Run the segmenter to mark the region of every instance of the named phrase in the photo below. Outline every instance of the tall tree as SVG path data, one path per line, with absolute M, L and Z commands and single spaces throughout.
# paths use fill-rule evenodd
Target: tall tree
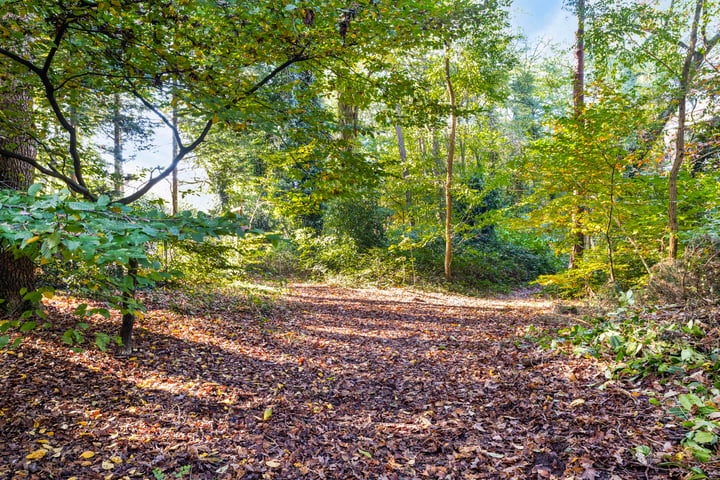
M 585 48 L 585 17 L 586 11 L 585 0 L 577 0 L 575 6 L 578 23 L 576 33 L 575 56 L 575 68 L 573 80 L 573 109 L 575 120 L 580 126 L 582 123 L 582 118 L 584 106 Z M 570 258 L 569 268 L 572 269 L 576 268 L 578 262 L 583 256 L 585 248 L 586 238 L 583 225 L 583 216 L 586 209 L 583 203 L 583 199 L 584 193 L 577 189 L 573 191 L 573 195 L 580 200 L 573 217 L 573 226 L 574 238 Z
M 37 158 L 32 135 L 32 106 L 30 93 L 21 82 L 8 77 L 0 78 L 0 115 L 4 118 L 0 125 L 0 188 L 24 191 L 33 183 L 33 168 L 26 162 L 20 161 L 12 155 L 3 154 L 1 150 L 33 159 Z M 21 291 L 25 290 L 29 291 L 34 288 L 34 264 L 28 257 L 16 257 L 7 245 L 0 241 L 0 299 L 5 300 L 0 305 L 0 313 L 15 313 L 26 308 Z M 24 126 L 19 130 L 6 128 L 8 124 Z
M 18 71 L 3 61 L 2 66 L 6 73 L 0 76 L 0 188 L 24 191 L 33 183 L 33 170 L 31 165 L 16 158 L 22 156 L 35 160 L 36 154 L 33 132 L 31 91 L 21 79 L 8 73 Z M 5 300 L 0 305 L 0 313 L 15 313 L 27 306 L 20 291 L 34 289 L 34 264 L 26 257 L 16 258 L 9 246 L 0 241 L 0 299 Z M 28 51 L 26 38 L 16 38 L 5 42 L 7 50 L 14 55 L 20 55 Z M 1 14 L 3 21 L 23 20 L 16 14 L 10 12 Z
M 456 138 L 457 118 L 455 93 L 450 72 L 450 60 L 449 43 L 445 41 L 444 73 L 447 89 L 450 108 L 450 129 L 448 143 L 448 149 L 446 167 L 445 196 L 446 211 L 445 220 L 445 250 L 444 267 L 445 277 L 447 281 L 452 281 L 452 275 L 451 265 L 452 257 L 452 195 L 451 191 L 452 185 L 453 166 Z
M 668 257 L 673 261 L 677 258 L 678 248 L 678 229 L 679 231 L 677 212 L 678 195 L 677 188 L 678 175 L 684 160 L 685 152 L 686 108 L 688 91 L 690 86 L 691 72 L 696 51 L 698 28 L 705 0 L 697 0 L 693 17 L 687 51 L 680 77 L 678 99 L 678 122 L 676 138 L 675 156 L 668 177 L 668 226 L 670 235 L 668 253 Z

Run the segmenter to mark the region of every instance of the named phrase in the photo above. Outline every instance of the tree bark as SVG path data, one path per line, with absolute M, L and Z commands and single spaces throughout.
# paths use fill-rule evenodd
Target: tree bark
M 576 62 L 574 74 L 573 91 L 573 102 L 575 119 L 579 122 L 581 122 L 584 105 L 584 30 L 585 8 L 585 0 L 578 0 L 577 5 L 578 27 L 576 33 L 576 45 L 575 52 Z M 585 212 L 583 193 L 578 190 L 574 190 L 573 193 L 579 205 L 573 215 L 573 244 L 571 252 L 569 267 L 571 269 L 576 268 L 579 260 L 583 257 L 584 253 L 586 240 L 583 228 L 583 216 Z
M 121 114 L 122 106 L 120 96 L 117 92 L 114 96 L 113 113 L 113 137 L 114 142 L 113 146 L 114 168 L 113 181 L 114 179 L 114 188 L 118 197 L 122 197 L 124 190 L 123 171 L 122 162 L 123 164 L 122 151 L 122 135 Z
M 341 129 L 341 139 L 346 142 L 348 142 L 348 150 L 351 151 L 353 147 L 349 144 L 356 138 L 359 124 L 359 106 L 351 104 L 352 94 L 352 90 L 345 90 L 338 93 L 338 116 Z
M 172 186 L 171 190 L 172 200 L 172 215 L 178 214 L 179 210 L 179 203 L 178 199 L 179 193 L 178 168 L 177 166 L 172 173 Z M 174 129 L 178 132 L 178 126 L 177 107 L 175 102 L 173 102 L 172 113 L 172 124 Z M 176 137 L 173 135 L 172 144 L 172 155 L 173 159 L 177 157 L 178 153 L 178 143 Z
M 14 80 L 0 82 L 0 108 L 6 120 L 0 122 L 0 148 L 14 152 L 34 159 L 37 153 L 32 140 L 27 134 L 20 133 L 32 131 L 32 116 L 31 99 L 28 93 Z M 20 294 L 21 289 L 33 290 L 35 286 L 34 263 L 27 257 L 16 258 L 8 246 L 0 242 L 0 299 L 4 300 L 0 305 L 0 314 L 16 314 L 32 307 Z M 30 165 L 22 161 L 0 155 L 0 188 L 24 191 L 33 183 L 33 171 Z
M 669 243 L 668 258 L 674 262 L 677 258 L 679 243 L 678 236 L 679 228 L 677 214 L 677 183 L 679 172 L 685 156 L 686 101 L 690 83 L 691 71 L 697 40 L 697 31 L 704 4 L 704 0 L 697 0 L 690 36 L 687 54 L 684 62 L 680 80 L 680 89 L 678 111 L 678 125 L 676 139 L 676 152 L 671 169 L 668 175 L 668 225 L 670 234 Z
M 450 129 L 446 170 L 445 195 L 446 212 L 445 219 L 445 250 L 444 267 L 445 277 L 447 281 L 452 281 L 452 276 L 451 264 L 452 260 L 452 199 L 451 195 L 453 164 L 456 138 L 456 127 L 457 123 L 455 94 L 453 88 L 450 73 L 449 47 L 446 41 L 445 70 L 445 77 L 451 110 Z
M 131 281 L 131 288 L 129 292 L 122 292 L 123 302 L 123 309 L 126 313 L 123 313 L 122 324 L 120 332 L 121 344 L 118 353 L 121 355 L 131 355 L 133 346 L 132 343 L 132 333 L 135 319 L 135 315 L 132 310 L 134 309 L 134 302 L 136 290 L 136 279 L 138 267 L 138 262 L 135 258 L 129 260 L 127 275 Z
M 403 166 L 403 177 L 406 183 L 409 181 L 410 174 L 407 162 L 407 154 L 402 127 L 399 122 L 399 119 L 395 126 L 396 135 L 398 143 L 399 153 L 400 159 Z M 406 187 L 405 194 L 405 208 L 407 213 L 409 225 L 413 225 L 414 223 L 410 210 L 412 205 L 412 198 L 410 189 Z M 397 105 L 396 111 L 399 116 L 401 112 L 400 105 Z

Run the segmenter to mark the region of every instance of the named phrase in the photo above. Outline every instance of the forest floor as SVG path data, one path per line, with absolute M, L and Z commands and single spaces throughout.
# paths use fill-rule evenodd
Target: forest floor
M 146 297 L 148 312 L 136 325 L 136 354 L 124 358 L 89 347 L 78 354 L 58 339 L 64 330 L 77 324 L 71 313 L 80 300 L 62 296 L 46 301 L 53 327 L 30 334 L 17 350 L 0 352 L 0 479 L 133 479 L 137 478 L 248 479 L 623 479 L 682 478 L 684 472 L 659 466 L 665 456 L 678 454 L 683 430 L 647 401 L 651 378 L 635 385 L 609 382 L 598 359 L 563 355 L 539 348 L 526 337 L 530 328 L 554 329 L 568 320 L 551 313 L 551 301 L 520 295 L 489 299 L 397 289 L 348 289 L 298 283 L 272 304 L 222 293 L 156 292 Z M 118 319 L 96 318 L 87 332 L 116 330 Z M 647 446 L 654 452 L 648 457 L 637 454 L 636 446 Z

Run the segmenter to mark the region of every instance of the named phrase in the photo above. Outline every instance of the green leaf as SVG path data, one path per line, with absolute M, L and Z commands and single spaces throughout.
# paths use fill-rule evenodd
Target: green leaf
M 110 201 L 110 198 L 106 195 L 101 195 L 98 199 L 96 203 L 98 207 L 103 207 L 108 205 Z
M 701 399 L 694 394 L 690 393 L 691 394 L 684 394 L 679 396 L 678 399 L 682 407 L 686 410 L 690 410 L 694 405 L 699 407 L 704 405 Z
M 17 326 L 18 322 L 16 321 L 7 321 L 0 324 L 0 332 L 4 333 L 5 332 L 11 328 Z
M 28 189 L 28 195 L 32 197 L 36 197 L 39 192 L 40 192 L 42 188 L 42 184 L 32 184 Z
M 23 296 L 23 300 L 26 300 L 33 303 L 38 303 L 40 302 L 42 298 L 42 294 L 37 291 L 33 291 L 28 293 Z
M 106 351 L 107 344 L 111 341 L 111 337 L 106 334 L 102 333 L 97 333 L 96 336 L 95 342 L 99 349 L 104 352 Z
M 70 329 L 63 333 L 62 340 L 69 345 L 73 345 L 74 343 L 74 329 Z
M 668 409 L 668 413 L 675 416 L 679 417 L 681 419 L 685 419 L 689 418 L 686 412 L 686 411 L 679 407 L 672 407 Z
M 25 322 L 20 328 L 21 333 L 22 332 L 26 332 L 33 329 L 37 326 L 37 323 L 33 321 L 27 321 L 29 322 Z
M 700 444 L 704 444 L 713 442 L 717 438 L 715 434 L 705 431 L 699 431 L 693 436 L 693 440 Z
M 9 342 L 10 338 L 9 335 L 4 335 L 0 337 L 0 348 L 4 348 Z
M 80 202 L 75 201 L 71 202 L 68 202 L 67 205 L 72 209 L 82 211 L 94 211 L 94 204 L 93 204 L 89 202 Z
M 370 459 L 372 459 L 372 457 L 371 453 L 368 452 L 361 449 L 358 449 L 358 452 Z
M 85 303 L 81 303 L 81 304 L 77 306 L 74 312 L 75 315 L 82 317 L 86 315 L 88 305 Z
M 272 407 L 268 407 L 264 410 L 263 415 L 263 420 L 266 421 L 270 419 L 272 415 L 273 411 Z

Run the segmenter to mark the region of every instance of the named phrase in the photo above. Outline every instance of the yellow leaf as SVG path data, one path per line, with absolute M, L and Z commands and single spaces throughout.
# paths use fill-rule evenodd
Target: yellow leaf
M 585 400 L 580 398 L 574 400 L 567 406 L 570 408 L 572 408 L 580 405 L 585 403 Z
M 81 458 L 87 459 L 91 458 L 95 456 L 95 453 L 92 451 L 86 451 L 81 454 L 80 455 Z
M 39 449 L 31 453 L 26 456 L 26 459 L 34 460 L 38 460 L 43 458 L 47 452 L 43 449 Z
M 264 411 L 263 416 L 263 420 L 265 421 L 269 420 L 272 415 L 272 407 L 267 407 Z
M 117 464 L 122 463 L 122 459 L 118 456 L 114 456 L 109 459 L 112 461 L 112 462 Z

